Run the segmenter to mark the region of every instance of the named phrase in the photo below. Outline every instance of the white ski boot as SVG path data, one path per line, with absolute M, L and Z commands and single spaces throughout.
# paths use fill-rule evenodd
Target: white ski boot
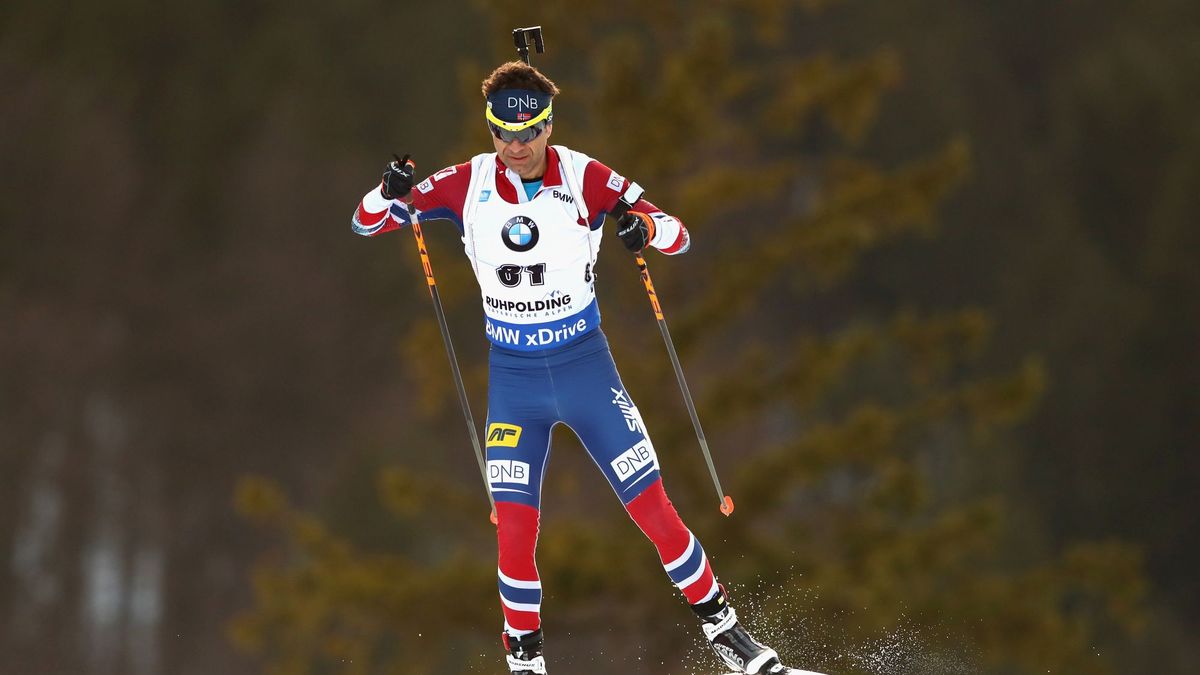
M 824 675 L 811 671 L 789 668 L 781 664 L 778 654 L 774 650 L 759 643 L 738 623 L 736 612 L 728 603 L 728 596 L 722 584 L 718 594 L 708 601 L 691 607 L 703 621 L 702 628 L 713 649 L 721 660 L 738 674 L 753 675 Z
M 776 651 L 759 643 L 738 623 L 736 613 L 732 607 L 728 607 L 715 617 L 706 618 L 702 628 L 713 649 L 721 660 L 737 673 L 743 673 L 749 675 L 823 675 L 812 671 L 789 668 L 781 664 Z
M 501 634 L 505 646 L 508 651 L 507 661 L 512 675 L 547 675 L 546 665 L 542 655 L 543 639 L 543 632 L 539 629 L 531 633 L 520 637 L 510 636 L 507 632 Z

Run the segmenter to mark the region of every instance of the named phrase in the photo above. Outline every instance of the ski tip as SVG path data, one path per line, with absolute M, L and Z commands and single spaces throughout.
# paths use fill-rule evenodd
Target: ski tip
M 726 517 L 731 516 L 734 511 L 735 506 L 731 497 L 727 495 L 723 498 L 720 510 Z

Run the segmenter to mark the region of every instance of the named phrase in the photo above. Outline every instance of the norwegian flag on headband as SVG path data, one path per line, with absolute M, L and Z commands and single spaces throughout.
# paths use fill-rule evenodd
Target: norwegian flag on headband
M 526 121 L 532 118 L 532 114 L 524 112 L 518 112 L 516 115 L 516 121 Z

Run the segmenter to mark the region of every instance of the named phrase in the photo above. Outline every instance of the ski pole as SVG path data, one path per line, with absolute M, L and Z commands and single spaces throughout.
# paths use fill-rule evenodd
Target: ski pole
M 498 520 L 494 498 L 491 492 L 484 459 L 459 366 L 457 360 L 442 305 L 416 210 L 410 197 L 406 204 L 421 259 L 423 269 L 450 364 L 469 435 L 476 455 L 491 507 L 490 520 L 494 525 L 498 524 Z M 415 163 L 405 158 L 403 163 L 415 170 Z
M 647 264 L 641 253 L 637 252 L 634 257 L 662 335 L 681 391 L 721 505 L 720 510 L 725 516 L 730 516 L 734 510 L 734 503 L 731 497 L 724 493 L 717 474 L 704 432 L 700 423 L 693 399 L 688 386 L 649 272 Z M 618 220 L 623 217 L 644 193 L 641 187 L 634 183 L 618 201 L 612 213 L 613 217 Z
M 734 503 L 731 497 L 725 494 L 720 483 L 706 439 L 675 348 L 645 260 L 641 253 L 635 253 L 635 260 L 659 326 L 685 402 L 698 438 L 699 443 L 721 504 L 720 509 L 725 516 L 730 516 L 734 510 Z

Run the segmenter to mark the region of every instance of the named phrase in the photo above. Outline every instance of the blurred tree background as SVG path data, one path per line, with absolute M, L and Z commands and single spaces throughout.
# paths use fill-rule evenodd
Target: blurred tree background
M 88 3 L 16 0 L 0 7 L 0 468 L 0 672 L 43 674 L 496 672 L 501 662 L 492 529 L 408 233 L 367 241 L 349 234 L 348 216 L 393 150 L 413 152 L 425 173 L 488 148 L 477 82 L 511 53 L 510 28 L 543 23 L 549 52 L 534 61 L 562 86 L 554 140 L 592 154 L 648 187 L 650 198 L 689 223 L 695 243 L 687 257 L 649 260 L 736 515 L 720 517 L 634 266 L 610 238 L 598 269 L 606 327 L 627 386 L 647 416 L 673 500 L 763 631 L 804 664 L 838 673 L 1196 672 L 1200 590 L 1196 480 L 1200 368 L 1200 275 L 1183 258 L 1200 248 L 1189 218 L 1200 205 L 1200 126 L 1188 93 L 1200 88 L 1200 8 L 1180 0 L 1074 3 L 727 0 L 713 3 L 436 3 Z M 550 655 L 567 672 L 705 672 L 713 662 L 696 647 L 696 627 L 641 537 L 568 432 L 556 434 L 540 548 Z M 474 285 L 451 227 L 425 229 L 477 417 L 483 418 L 486 354 Z

